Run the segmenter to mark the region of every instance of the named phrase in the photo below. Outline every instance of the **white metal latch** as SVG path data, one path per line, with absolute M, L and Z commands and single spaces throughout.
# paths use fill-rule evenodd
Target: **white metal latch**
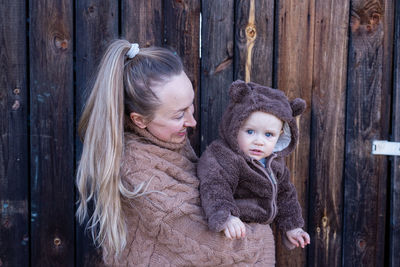
M 383 155 L 400 156 L 400 142 L 391 142 L 384 140 L 374 140 L 372 143 L 372 154 L 379 155 Z

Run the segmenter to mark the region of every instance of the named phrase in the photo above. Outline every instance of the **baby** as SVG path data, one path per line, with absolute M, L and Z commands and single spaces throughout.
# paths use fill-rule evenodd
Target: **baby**
M 285 165 L 284 158 L 294 150 L 298 139 L 298 130 L 294 116 L 300 115 L 305 109 L 305 101 L 299 98 L 289 101 L 283 92 L 253 83 L 247 83 L 239 80 L 232 83 L 229 93 L 231 101 L 222 118 L 219 129 L 220 138 L 211 143 L 201 157 L 198 164 L 198 176 L 200 180 L 200 189 L 201 201 L 211 230 L 218 232 L 223 231 L 227 238 L 244 238 L 246 229 L 243 222 L 250 222 L 268 224 L 275 222 L 280 230 L 285 233 L 283 242 L 289 249 L 298 246 L 305 247 L 310 241 L 309 235 L 301 229 L 304 224 L 295 189 L 289 178 L 289 171 Z

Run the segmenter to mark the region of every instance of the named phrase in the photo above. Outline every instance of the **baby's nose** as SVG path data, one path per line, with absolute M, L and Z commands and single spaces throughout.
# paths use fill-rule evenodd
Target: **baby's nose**
M 259 146 L 263 146 L 264 142 L 259 138 L 256 138 L 255 142 L 254 140 L 255 145 Z

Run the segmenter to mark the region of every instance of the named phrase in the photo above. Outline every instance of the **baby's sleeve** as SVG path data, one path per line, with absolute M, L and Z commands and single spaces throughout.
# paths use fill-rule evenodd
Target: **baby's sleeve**
M 279 229 L 284 233 L 288 231 L 296 228 L 300 228 L 304 226 L 304 221 L 302 217 L 302 213 L 300 205 L 298 201 L 297 194 L 295 187 L 290 181 L 290 173 L 287 167 L 284 167 L 283 173 L 278 179 L 278 195 L 277 197 L 278 213 L 275 221 Z
M 231 215 L 239 217 L 239 210 L 235 203 L 233 196 L 238 182 L 238 177 L 232 174 L 231 170 L 227 170 L 225 164 L 220 164 L 229 156 L 223 153 L 226 150 L 213 143 L 206 150 L 202 155 L 199 160 L 197 168 L 197 173 L 200 180 L 200 195 L 202 206 L 205 212 L 210 230 L 218 232 L 223 230 L 223 227 L 230 214 Z

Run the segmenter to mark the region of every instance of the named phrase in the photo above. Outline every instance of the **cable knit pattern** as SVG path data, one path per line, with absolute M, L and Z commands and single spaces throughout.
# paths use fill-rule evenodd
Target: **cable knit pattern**
M 128 232 L 127 245 L 119 260 L 107 259 L 108 265 L 115 266 L 275 266 L 275 250 L 273 236 L 269 225 L 253 224 L 247 224 L 247 238 L 240 240 L 230 240 L 226 238 L 222 234 L 209 231 L 200 202 L 198 189 L 199 183 L 196 173 L 196 166 L 197 158 L 188 141 L 181 144 L 171 144 L 163 142 L 151 135 L 148 131 L 135 128 L 133 132 L 126 132 L 124 153 L 121 169 L 121 176 L 125 184 L 131 189 L 142 182 L 148 182 L 147 194 L 123 203 L 123 209 L 126 219 Z

